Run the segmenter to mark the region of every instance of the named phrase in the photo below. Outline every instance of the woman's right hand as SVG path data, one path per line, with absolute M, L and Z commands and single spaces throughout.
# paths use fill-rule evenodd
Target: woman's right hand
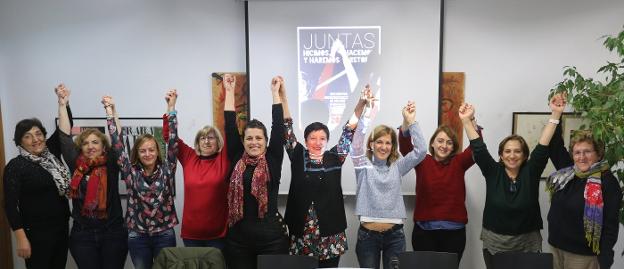
M 403 120 L 403 124 L 406 128 L 407 127 L 413 123 L 415 122 L 415 115 L 416 113 L 415 104 L 413 101 L 409 101 L 406 105 L 402 110 Z
M 165 100 L 167 104 L 168 110 L 168 111 L 172 111 L 176 108 L 175 107 L 177 100 L 178 95 L 176 89 L 171 89 L 167 91 L 165 95 Z
M 282 88 L 284 81 L 284 80 L 282 76 L 276 76 L 272 78 L 271 85 L 271 89 L 274 95 L 275 94 L 279 94 L 281 86 Z
M 553 95 L 549 103 L 549 107 L 550 107 L 552 112 L 557 113 L 560 115 L 562 114 L 565 108 L 567 102 L 566 101 L 566 96 L 561 93 L 560 93 Z
M 459 112 L 459 116 L 462 121 L 462 122 L 467 121 L 472 121 L 474 118 L 475 111 L 474 107 L 470 104 L 466 103 L 464 103 L 459 107 L 458 114 Z
M 70 93 L 69 89 L 67 89 L 63 83 L 62 83 L 55 87 L 55 93 L 57 96 L 59 105 L 63 105 L 63 106 L 67 105 L 69 101 L 69 97 Z
M 31 250 L 31 246 L 29 241 L 25 234 L 22 236 L 17 236 L 16 238 L 17 244 L 16 249 L 17 247 L 17 256 L 25 259 L 29 259 L 30 258 L 32 253 Z
M 223 75 L 223 81 L 224 89 L 227 91 L 225 92 L 230 92 L 235 91 L 236 83 L 236 77 L 237 76 L 227 73 Z

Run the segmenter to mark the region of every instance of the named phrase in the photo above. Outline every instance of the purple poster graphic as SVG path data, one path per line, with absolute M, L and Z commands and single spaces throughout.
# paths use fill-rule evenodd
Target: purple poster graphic
M 311 122 L 318 121 L 326 124 L 331 131 L 344 124 L 353 111 L 345 110 L 356 102 L 364 85 L 371 84 L 377 98 L 380 98 L 381 80 L 380 68 L 381 62 L 381 26 L 359 26 L 355 27 L 297 27 L 298 53 L 298 89 L 299 111 L 298 126 L 302 128 Z

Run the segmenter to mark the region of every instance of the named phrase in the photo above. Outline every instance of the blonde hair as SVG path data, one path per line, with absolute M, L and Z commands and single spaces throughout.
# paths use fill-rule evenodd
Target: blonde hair
M 219 130 L 212 126 L 208 125 L 206 125 L 201 129 L 197 132 L 194 143 L 194 148 L 197 154 L 200 155 L 199 147 L 200 138 L 206 136 L 210 134 L 214 134 L 217 140 L 217 145 L 218 149 L 217 152 L 221 152 L 222 149 L 224 145 L 224 141 L 222 136 Z
M 155 142 L 157 156 L 155 161 L 159 164 L 162 164 L 162 159 L 161 155 L 160 146 L 154 136 L 150 134 L 143 134 L 136 139 L 133 147 L 132 148 L 130 157 L 130 161 L 132 165 L 137 165 L 139 162 L 139 148 L 145 143 L 150 140 Z
M 396 133 L 394 129 L 385 125 L 377 125 L 371 133 L 367 141 L 367 151 L 366 153 L 369 160 L 372 160 L 373 154 L 373 150 L 371 147 L 371 143 L 381 137 L 386 135 L 390 135 L 392 144 L 391 152 L 387 160 L 387 164 L 390 165 L 399 158 L 397 137 Z

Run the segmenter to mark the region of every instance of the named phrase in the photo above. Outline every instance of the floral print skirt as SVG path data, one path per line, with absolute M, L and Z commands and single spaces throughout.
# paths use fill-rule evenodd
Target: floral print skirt
M 291 235 L 290 252 L 291 255 L 297 255 L 316 256 L 320 260 L 325 260 L 341 256 L 345 253 L 348 248 L 346 235 L 344 231 L 335 235 L 325 236 L 321 236 L 318 223 L 318 219 L 313 202 L 308 210 L 308 212 L 304 225 L 304 229 L 302 237 L 296 237 L 295 235 Z

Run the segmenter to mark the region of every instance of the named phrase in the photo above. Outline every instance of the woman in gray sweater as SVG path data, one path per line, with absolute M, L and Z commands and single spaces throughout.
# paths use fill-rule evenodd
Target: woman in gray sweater
M 396 260 L 399 253 L 405 252 L 405 236 L 403 230 L 403 222 L 406 217 L 404 201 L 401 192 L 401 178 L 425 158 L 426 146 L 422 133 L 418 124 L 415 120 L 415 105 L 410 100 L 402 111 L 404 129 L 409 129 L 414 147 L 412 152 L 401 158 L 397 150 L 398 145 L 396 133 L 393 128 L 383 125 L 376 126 L 366 142 L 366 152 L 364 148 L 364 137 L 370 121 L 369 115 L 374 100 L 368 87 L 364 90 L 368 93 L 367 108 L 361 118 L 354 135 L 351 152 L 355 170 L 357 183 L 356 213 L 359 217 L 361 225 L 358 231 L 358 238 L 356 246 L 356 252 L 360 267 L 375 268 L 380 268 L 380 260 L 383 253 L 383 263 L 385 269 L 391 268 L 391 261 Z

